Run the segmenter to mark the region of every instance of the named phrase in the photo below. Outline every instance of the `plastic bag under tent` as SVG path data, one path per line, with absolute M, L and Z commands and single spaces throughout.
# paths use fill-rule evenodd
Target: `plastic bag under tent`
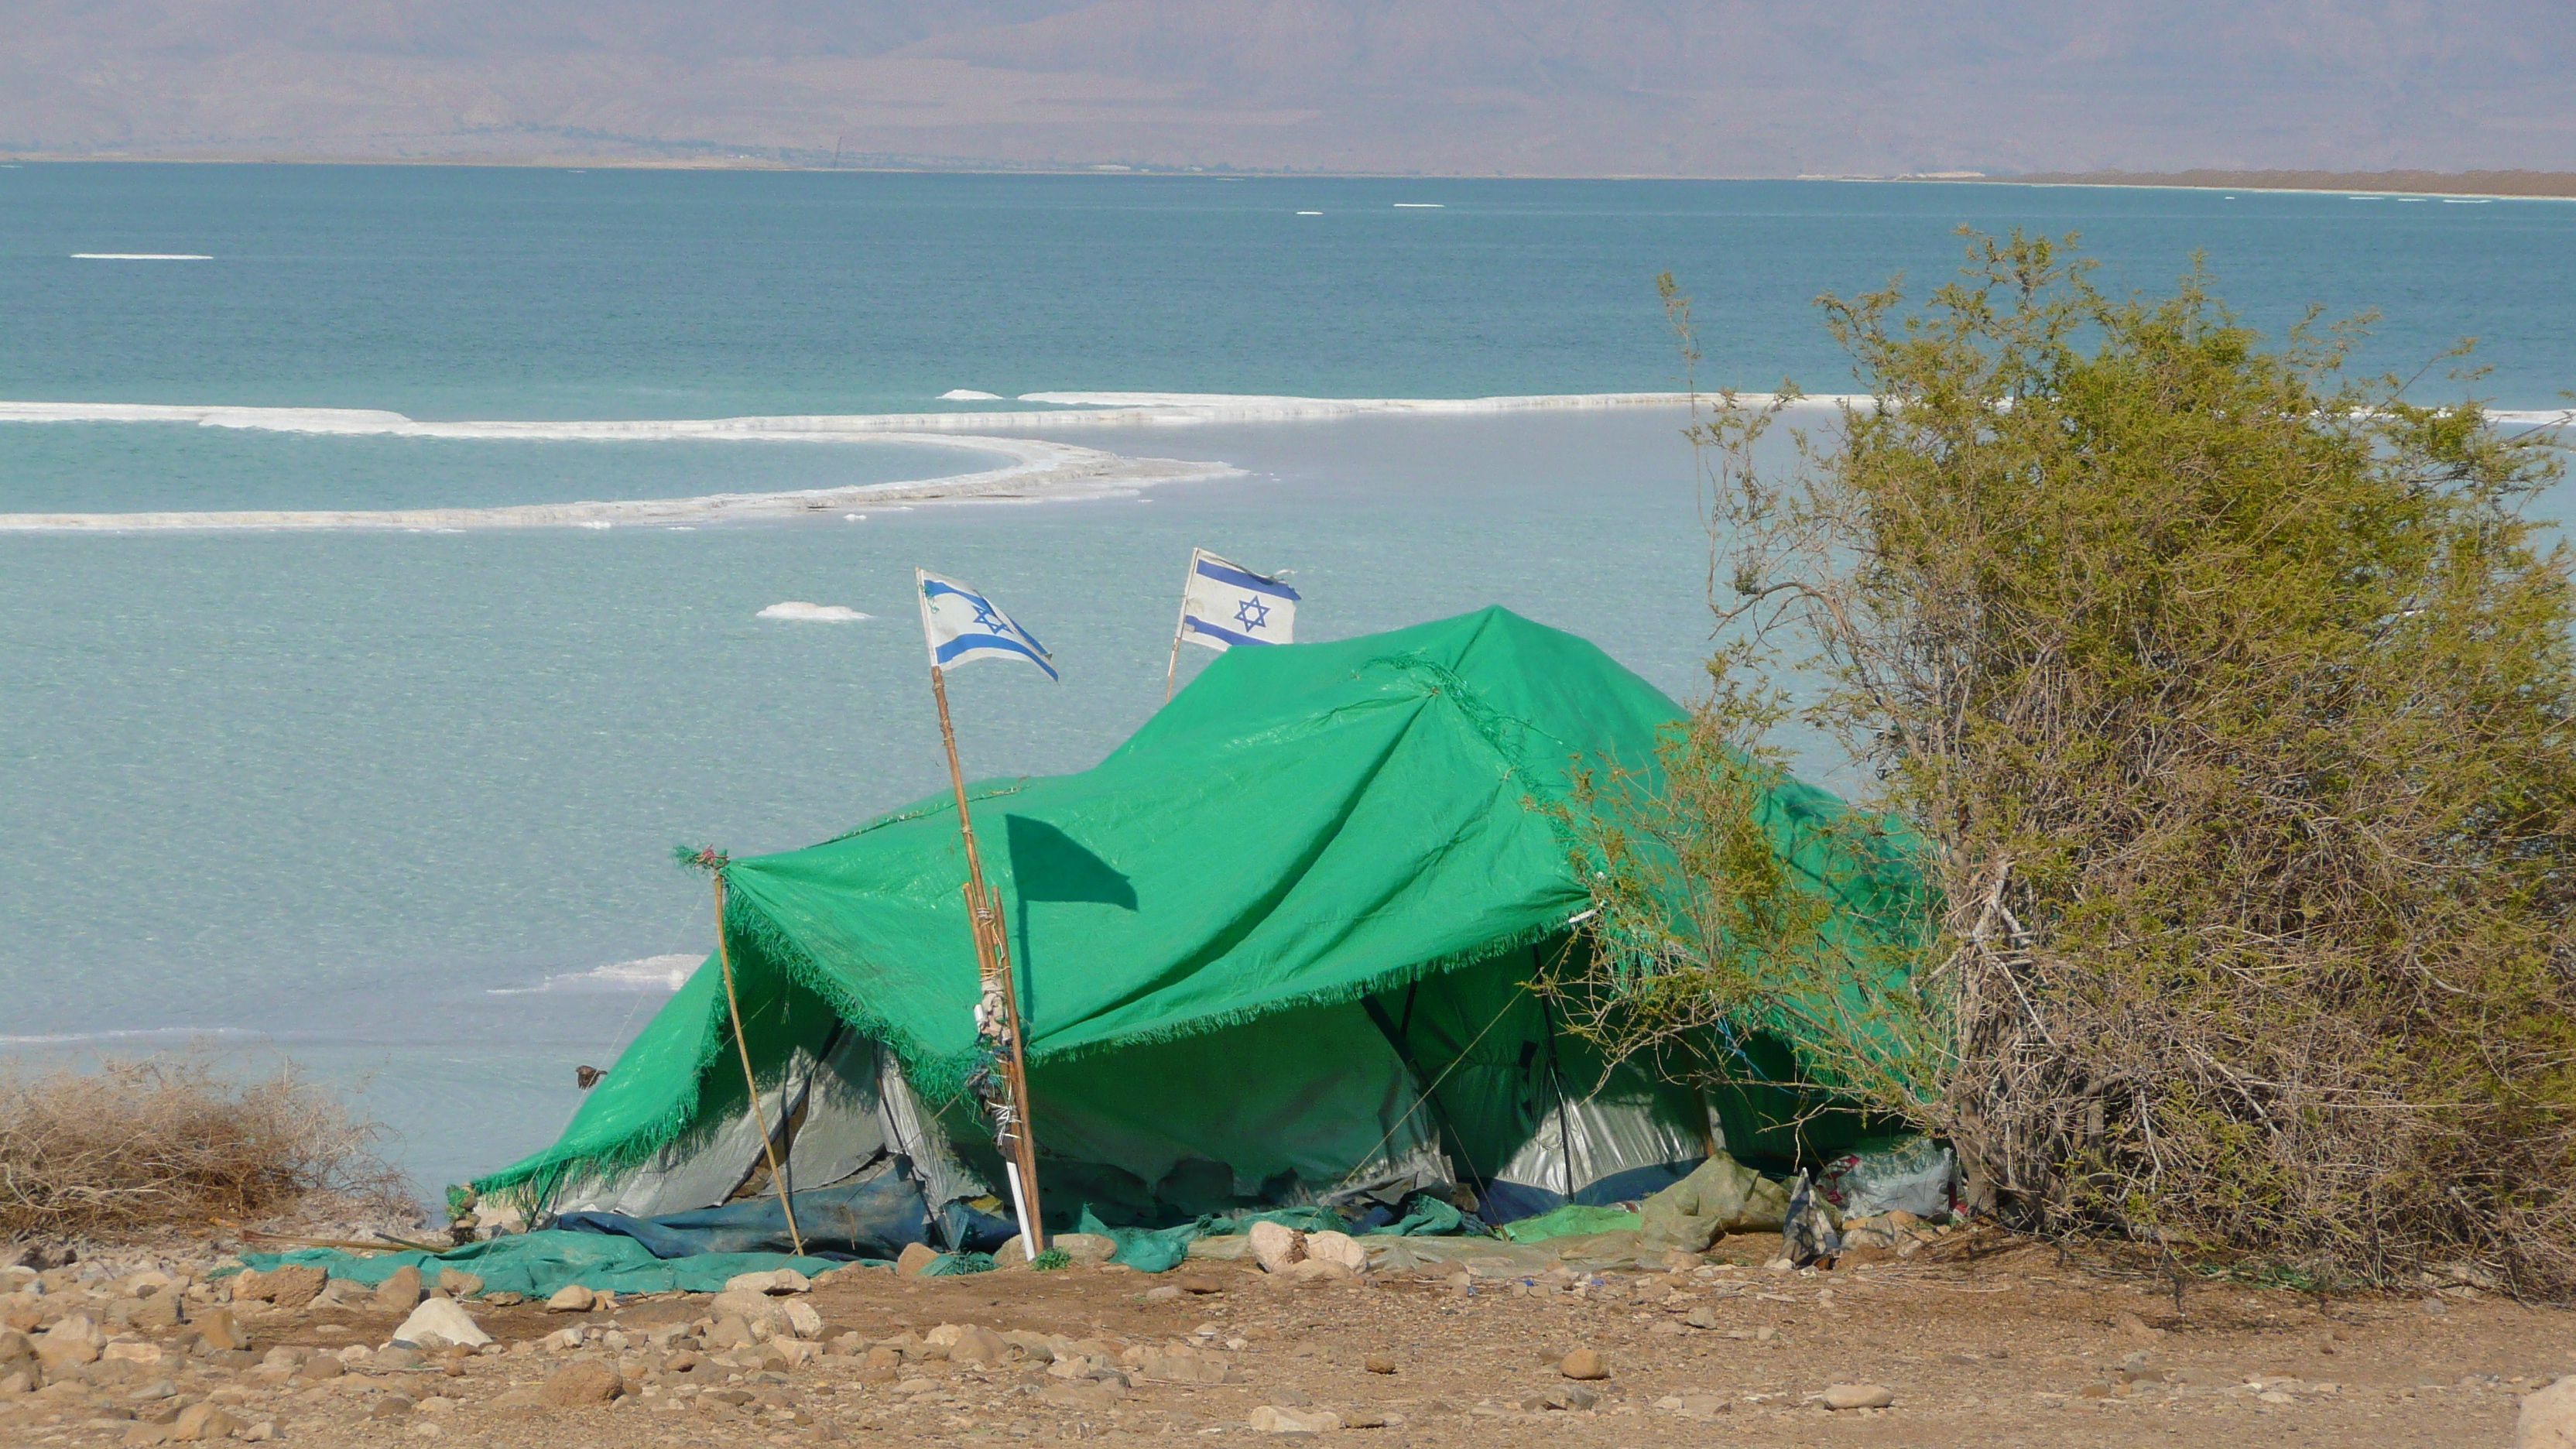
M 1865 1219 L 1900 1210 L 1926 1220 L 1944 1220 L 1958 1209 L 1959 1173 L 1954 1151 L 1920 1135 L 1844 1154 L 1827 1162 L 1817 1177 L 1817 1190 L 1847 1220 Z

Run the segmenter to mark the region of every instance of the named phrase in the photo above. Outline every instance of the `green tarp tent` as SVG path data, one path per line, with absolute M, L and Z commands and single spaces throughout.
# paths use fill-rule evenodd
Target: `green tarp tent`
M 1325 1202 L 1352 1209 L 1465 1187 L 1495 1222 L 1572 1202 L 1630 1199 L 1678 1178 L 1723 1139 L 1743 1156 L 1782 1114 L 1739 1092 L 1715 1102 L 1695 1087 L 1604 1068 L 1523 985 L 1546 954 L 1581 948 L 1572 927 L 1591 901 L 1562 816 L 1577 767 L 1647 767 L 1678 706 L 1588 642 L 1494 609 L 1345 642 L 1230 650 L 1096 768 L 1064 777 L 980 782 L 969 791 L 987 870 L 1005 902 L 1031 1067 L 1033 1114 L 1051 1223 L 1091 1205 L 1109 1222 L 1163 1221 L 1232 1206 Z M 965 1083 L 978 1065 L 976 968 L 960 886 L 965 870 L 952 801 L 943 793 L 813 848 L 731 862 L 725 927 L 764 1103 L 795 1190 L 897 1171 L 920 1183 L 930 1236 L 956 1238 L 1001 1174 Z M 712 957 L 625 1051 L 554 1146 L 476 1184 L 553 1208 L 643 1215 L 704 1206 L 739 1192 L 760 1157 Z M 1846 906 L 1856 940 L 1919 886 L 1901 864 L 1851 860 L 1824 828 L 1846 812 L 1828 793 L 1791 783 L 1772 792 L 1766 824 L 1807 885 Z M 1791 1069 L 1794 1052 L 1772 1041 L 1774 1067 Z

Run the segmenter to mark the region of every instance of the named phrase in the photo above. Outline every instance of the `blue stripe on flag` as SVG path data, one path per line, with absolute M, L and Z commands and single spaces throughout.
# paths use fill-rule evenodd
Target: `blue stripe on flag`
M 1227 640 L 1230 644 L 1255 645 L 1275 645 L 1281 641 L 1253 636 L 1211 623 L 1196 616 L 1189 616 L 1187 622 L 1192 631 Z
M 1214 563 L 1203 558 L 1197 565 L 1197 573 L 1223 583 L 1296 601 L 1301 599 L 1294 589 L 1278 581 Z
M 923 591 L 926 596 L 946 594 L 969 600 L 1007 623 L 1040 652 L 1031 656 L 1043 663 L 1044 647 L 1041 641 L 983 596 L 958 588 L 939 580 L 932 579 L 923 581 Z M 1048 671 L 1054 677 L 1055 671 L 1050 667 Z M 1029 653 L 1025 648 L 1019 652 Z
M 1049 674 L 1051 679 L 1060 679 L 1060 674 L 1047 658 L 1019 640 L 1000 635 L 978 634 L 957 636 L 938 646 L 935 655 L 937 662 L 943 665 L 953 661 L 958 655 L 971 650 L 990 648 L 1013 652 L 1025 657 Z

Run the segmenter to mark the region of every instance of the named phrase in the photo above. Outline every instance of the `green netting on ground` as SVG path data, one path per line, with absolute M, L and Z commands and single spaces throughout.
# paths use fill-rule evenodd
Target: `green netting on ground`
M 1590 643 L 1495 608 L 1452 619 L 1341 642 L 1228 651 L 1096 768 L 1075 775 L 975 785 L 974 817 L 987 872 L 1005 902 L 1032 1071 L 1106 1052 L 1193 1037 L 1292 1009 L 1359 1001 L 1560 934 L 1591 899 L 1557 808 L 1573 799 L 1572 771 L 1612 763 L 1647 771 L 1678 706 Z M 960 888 L 965 870 L 953 804 L 944 792 L 822 846 L 732 862 L 725 929 L 757 1059 L 771 1075 L 824 1009 L 892 1046 L 918 1093 L 947 1102 L 978 1061 L 972 1014 L 979 980 Z M 480 1190 L 546 1197 L 571 1175 L 638 1164 L 715 1110 L 700 1092 L 726 1053 L 725 1006 L 712 961 L 638 1035 L 553 1147 L 478 1182 Z M 1914 874 L 1892 859 L 1854 859 L 1825 825 L 1849 814 L 1831 795 L 1790 781 L 1769 794 L 1764 821 L 1809 888 L 1848 903 L 1856 941 L 1876 906 L 1919 890 Z M 1177 1120 L 1257 1083 L 1153 1082 Z
M 551 1230 L 501 1237 L 434 1254 L 415 1250 L 362 1256 L 335 1249 L 302 1249 L 278 1254 L 242 1253 L 245 1266 L 263 1271 L 285 1264 L 321 1266 L 332 1276 L 372 1286 L 406 1266 L 420 1266 L 425 1281 L 434 1284 L 442 1267 L 453 1267 L 482 1278 L 485 1292 L 515 1292 L 534 1298 L 548 1297 L 568 1286 L 630 1294 L 674 1291 L 717 1292 L 735 1275 L 787 1267 L 812 1276 L 842 1265 L 832 1260 L 773 1253 L 708 1254 L 672 1260 L 659 1259 L 632 1237 Z
M 1516 1243 L 1534 1243 L 1556 1238 L 1638 1229 L 1642 1216 L 1635 1211 L 1603 1206 L 1568 1204 L 1541 1215 L 1506 1224 L 1501 1231 Z

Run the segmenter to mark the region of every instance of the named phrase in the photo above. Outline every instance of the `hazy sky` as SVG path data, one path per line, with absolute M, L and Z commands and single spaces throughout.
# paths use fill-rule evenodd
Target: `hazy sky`
M 0 147 L 24 152 L 207 151 L 236 154 L 771 154 L 1025 163 L 1133 163 L 1480 173 L 1767 175 L 1892 171 L 2219 167 L 2576 169 L 2576 30 L 2565 0 L 1346 0 L 486 0 L 5 0 L 0 14 Z

